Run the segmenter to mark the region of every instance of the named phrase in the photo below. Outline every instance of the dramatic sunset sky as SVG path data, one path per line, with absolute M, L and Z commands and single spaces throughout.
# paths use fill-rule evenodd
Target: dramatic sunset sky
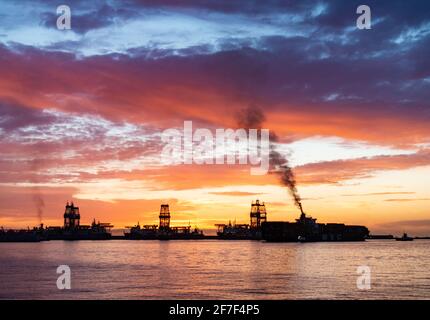
M 89 223 L 93 217 L 120 227 L 137 223 L 157 223 L 159 205 L 167 201 L 171 207 L 173 225 L 190 223 L 205 228 L 234 219 L 242 223 L 248 222 L 251 201 L 257 199 L 267 202 L 268 220 L 294 220 L 299 214 L 288 193 L 274 175 L 252 176 L 245 165 L 164 165 L 159 161 L 163 144 L 159 135 L 165 128 L 182 128 L 183 121 L 191 120 L 195 126 L 210 129 L 235 127 L 237 111 L 256 106 L 265 112 L 265 127 L 276 132 L 280 139 L 279 149 L 289 158 L 295 172 L 305 211 L 322 222 L 341 222 L 367 225 L 372 233 L 405 232 L 415 235 L 430 234 L 430 1 L 259 1 L 205 0 L 37 1 L 0 1 L 0 225 L 7 227 L 28 227 L 43 222 L 47 225 L 61 225 L 66 201 L 73 200 L 80 206 L 83 223 Z M 356 29 L 356 7 L 366 3 L 372 10 L 372 30 Z M 72 13 L 72 29 L 61 31 L 56 28 L 58 4 L 70 5 Z

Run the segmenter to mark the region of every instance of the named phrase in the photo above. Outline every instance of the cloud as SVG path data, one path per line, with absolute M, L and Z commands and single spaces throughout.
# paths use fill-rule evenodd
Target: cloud
M 0 108 L 2 115 L 0 122 L 0 146 L 3 152 L 0 161 L 1 183 L 29 182 L 37 183 L 79 181 L 81 174 L 110 170 L 129 171 L 135 169 L 143 169 L 158 162 L 160 151 L 162 146 L 159 131 L 152 127 L 109 121 L 98 116 L 65 113 L 53 110 L 39 110 L 16 105 L 7 104 L 0 100 Z
M 405 195 L 416 194 L 416 192 L 374 192 L 372 193 L 368 193 L 350 194 L 343 194 L 340 196 L 360 196 L 358 197 L 365 196 L 375 196 L 394 195 Z
M 430 220 L 422 219 L 420 220 L 406 220 L 390 222 L 382 223 L 375 226 L 375 230 L 378 230 L 378 232 L 392 233 L 396 234 L 400 234 L 404 232 L 408 232 L 408 234 L 415 236 L 430 236 Z
M 430 198 L 396 198 L 398 199 L 392 198 L 394 199 L 386 199 L 383 201 L 392 202 L 406 202 L 423 201 L 429 201 L 430 199 Z
M 372 176 L 374 172 L 388 170 L 402 170 L 420 166 L 426 166 L 430 165 L 430 150 L 424 149 L 412 154 L 404 155 L 382 156 L 378 156 L 367 158 L 363 158 L 314 163 L 296 167 L 296 173 L 298 182 L 302 184 L 314 184 L 337 183 L 340 181 L 356 178 L 363 178 Z
M 75 3 L 76 4 L 70 6 L 72 10 L 72 27 L 73 31 L 82 34 L 84 34 L 89 31 L 109 26 L 113 24 L 118 20 L 125 21 L 137 15 L 135 11 L 126 7 L 115 7 L 102 2 L 99 6 L 95 5 L 93 8 L 89 8 L 83 12 L 79 12 L 83 5 Z M 57 18 L 59 17 L 53 9 L 40 14 L 41 19 L 40 24 L 48 28 L 56 29 Z M 75 13 L 75 9 L 77 9 L 77 14 Z M 51 9 L 56 7 L 52 6 Z
M 261 13 L 267 13 L 276 12 L 280 10 L 286 10 L 296 12 L 309 9 L 315 6 L 310 2 L 302 1 L 298 2 L 294 1 L 274 1 L 270 0 L 265 2 L 264 4 L 258 1 L 232 1 L 224 0 L 218 1 L 214 0 L 204 1 L 199 0 L 189 1 L 164 0 L 160 1 L 156 0 L 132 0 L 131 2 L 137 7 L 142 7 L 147 8 L 152 7 L 156 8 L 163 7 L 180 8 L 197 9 L 222 12 L 227 13 L 238 13 L 255 15 Z
M 266 115 L 265 127 L 277 132 L 283 142 L 310 137 L 339 137 L 346 140 L 412 150 L 410 154 L 317 162 L 296 167 L 296 176 L 302 185 L 331 183 L 371 176 L 381 170 L 398 170 L 429 165 L 429 149 L 418 149 L 417 144 L 427 144 L 430 138 L 428 103 L 430 99 L 430 65 L 429 4 L 423 1 L 379 1 L 371 4 L 374 24 L 370 32 L 355 29 L 355 3 L 342 1 L 253 1 L 110 1 L 108 6 L 104 1 L 75 1 L 72 6 L 72 32 L 61 32 L 54 29 L 56 1 L 2 3 L 2 25 L 0 29 L 0 146 L 0 182 L 9 186 L 13 183 L 55 183 L 72 185 L 116 179 L 127 182 L 135 180 L 149 182 L 154 190 L 182 190 L 195 188 L 250 185 L 259 186 L 277 184 L 273 176 L 252 177 L 247 166 L 190 166 L 158 167 L 157 157 L 162 146 L 157 136 L 163 129 L 181 127 L 184 120 L 192 120 L 196 126 L 212 129 L 235 126 L 235 113 L 251 105 L 258 105 Z M 2 208 L 1 214 L 21 217 L 12 207 Z M 128 204 L 134 213 L 145 203 Z M 94 202 L 94 208 L 105 208 L 103 202 Z M 230 196 L 246 196 L 231 190 Z M 381 192 L 367 195 L 395 195 Z M 47 212 L 53 212 L 47 203 Z
M 263 194 L 261 193 L 248 192 L 236 191 L 230 191 L 228 192 L 211 192 L 210 194 L 225 196 L 258 196 Z
M 267 117 L 266 126 L 283 136 L 290 135 L 301 138 L 317 135 L 335 136 L 384 144 L 410 146 L 417 143 L 427 142 L 430 132 L 428 125 L 429 115 L 425 106 L 429 98 L 430 84 L 420 79 L 412 79 L 413 65 L 405 60 L 404 67 L 394 67 L 398 62 L 398 57 L 383 57 L 352 62 L 347 59 L 336 57 L 315 61 L 306 57 L 312 46 L 307 44 L 305 39 L 271 39 L 264 45 L 272 50 L 243 49 L 210 54 L 163 57 L 159 59 L 145 58 L 143 54 L 133 57 L 122 55 L 102 56 L 77 60 L 73 55 L 62 53 L 48 53 L 32 48 L 22 47 L 16 52 L 4 47 L 0 49 L 3 58 L 0 62 L 0 66 L 4 71 L 0 86 L 0 96 L 5 99 L 13 97 L 14 103 L 40 109 L 47 106 L 68 112 L 97 114 L 113 121 L 128 121 L 134 123 L 153 123 L 163 127 L 180 126 L 182 120 L 192 120 L 206 127 L 234 126 L 234 113 L 251 104 L 256 104 L 265 110 Z M 336 91 L 339 96 L 335 101 L 325 101 L 324 97 Z
M 0 112 L 1 116 L 0 121 L 0 126 L 4 131 L 9 133 L 12 131 L 25 127 L 31 126 L 46 125 L 50 123 L 54 120 L 53 116 L 47 113 L 39 112 L 39 110 L 35 109 L 26 108 L 25 106 L 17 104 L 12 101 L 6 101 L 8 100 L 0 101 Z

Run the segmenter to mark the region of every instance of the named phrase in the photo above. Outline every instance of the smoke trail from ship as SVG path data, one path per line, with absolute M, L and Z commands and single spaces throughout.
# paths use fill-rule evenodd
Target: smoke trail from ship
M 297 189 L 295 175 L 291 167 L 290 167 L 288 159 L 277 150 L 276 144 L 279 140 L 275 132 L 271 132 L 270 135 L 270 173 L 274 173 L 279 175 L 281 183 L 288 188 L 289 192 L 293 199 L 295 204 L 300 210 L 303 213 L 302 201 L 299 193 Z M 255 106 L 250 106 L 243 109 L 237 114 L 237 123 L 239 127 L 247 129 L 261 129 L 264 122 L 267 119 L 261 109 Z
M 43 210 L 45 206 L 45 203 L 41 194 L 38 187 L 35 187 L 36 190 L 33 195 L 33 200 L 36 207 L 37 216 L 38 216 L 39 223 L 42 223 L 43 215 Z
M 271 172 L 279 174 L 280 178 L 282 184 L 288 188 L 289 192 L 293 199 L 295 204 L 300 210 L 301 213 L 303 213 L 301 198 L 299 193 L 297 189 L 295 176 L 294 172 L 290 166 L 287 158 L 278 152 L 275 144 L 278 140 L 276 134 L 273 134 L 271 138 L 270 153 L 270 160 Z
M 241 109 L 237 114 L 236 116 L 237 124 L 239 128 L 243 128 L 247 130 L 252 129 L 261 129 L 264 122 L 265 122 L 266 118 L 264 114 L 261 109 L 255 106 L 249 106 L 249 107 Z
M 44 222 L 43 221 L 43 213 L 45 205 L 45 204 L 42 193 L 39 187 L 37 186 L 36 186 L 32 188 L 32 197 L 36 210 L 37 217 L 40 223 Z M 33 183 L 39 183 L 39 179 L 37 177 L 39 167 L 42 160 L 36 158 L 31 161 L 32 178 L 31 179 L 32 184 Z

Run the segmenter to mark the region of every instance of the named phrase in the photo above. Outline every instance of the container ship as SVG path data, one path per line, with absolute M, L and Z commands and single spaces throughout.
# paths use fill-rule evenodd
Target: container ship
M 204 235 L 202 231 L 196 228 L 192 229 L 191 226 L 176 226 L 174 227 L 170 226 L 170 210 L 168 204 L 162 204 L 160 209 L 159 220 L 159 225 L 145 225 L 141 227 L 139 223 L 137 225 L 130 227 L 125 227 L 129 229 L 129 231 L 124 233 L 125 239 L 136 240 L 180 240 L 199 239 L 203 239 Z
M 265 203 L 258 200 L 251 203 L 250 220 L 250 224 L 238 224 L 229 222 L 228 224 L 216 224 L 218 238 L 228 240 L 264 240 L 270 242 L 306 242 L 329 241 L 364 241 L 369 235 L 369 230 L 363 226 L 348 226 L 344 224 L 336 223 L 329 223 L 325 224 L 317 223 L 315 219 L 306 215 L 301 208 L 301 217 L 294 222 L 271 222 L 267 221 L 267 213 Z
M 329 223 L 325 224 L 317 223 L 315 218 L 307 217 L 305 213 L 301 209 L 301 214 L 299 219 L 296 219 L 296 222 L 264 222 L 262 225 L 262 238 L 267 241 L 272 242 L 309 242 L 332 241 L 363 241 L 369 237 L 369 231 L 367 227 L 363 226 L 347 225 L 339 223 Z

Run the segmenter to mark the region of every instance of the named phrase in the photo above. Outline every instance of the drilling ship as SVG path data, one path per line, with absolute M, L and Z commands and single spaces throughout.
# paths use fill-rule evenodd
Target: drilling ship
M 2 228 L 0 230 L 0 242 L 38 242 L 42 240 L 43 238 L 38 231 L 34 230 L 25 229 L 17 230 L 11 230 L 13 229 L 7 230 L 6 230 Z
M 266 222 L 267 216 L 266 208 L 265 203 L 257 200 L 251 203 L 250 220 L 250 224 L 241 224 L 233 223 L 229 222 L 228 224 L 214 224 L 217 228 L 217 235 L 219 239 L 230 240 L 262 240 L 262 230 L 261 228 L 262 224 Z
M 94 219 L 91 225 L 80 225 L 80 214 L 79 207 L 75 206 L 73 202 L 67 202 L 64 215 L 63 214 L 64 222 L 63 227 L 50 227 L 44 228 L 41 224 L 40 232 L 44 240 L 106 240 L 111 239 L 110 229 L 114 227 L 108 223 L 104 223 L 96 222 Z
M 111 239 L 110 229 L 114 227 L 108 223 L 104 223 L 96 222 L 94 219 L 91 225 L 81 225 L 79 207 L 75 206 L 73 202 L 67 202 L 63 216 L 64 220 L 64 224 L 62 227 L 58 226 L 44 227 L 42 223 L 39 227 L 34 227 L 33 229 L 15 230 L 8 230 L 0 229 L 0 242 L 35 242 L 53 240 L 106 240 Z
M 159 225 L 145 225 L 141 227 L 139 223 L 137 225 L 130 227 L 125 227 L 129 229 L 129 231 L 124 233 L 125 239 L 136 240 L 179 240 L 200 239 L 204 238 L 203 232 L 196 228 L 192 229 L 190 225 L 186 226 L 176 226 L 174 227 L 170 226 L 170 210 L 168 204 L 162 204 L 160 209 L 159 220 Z

